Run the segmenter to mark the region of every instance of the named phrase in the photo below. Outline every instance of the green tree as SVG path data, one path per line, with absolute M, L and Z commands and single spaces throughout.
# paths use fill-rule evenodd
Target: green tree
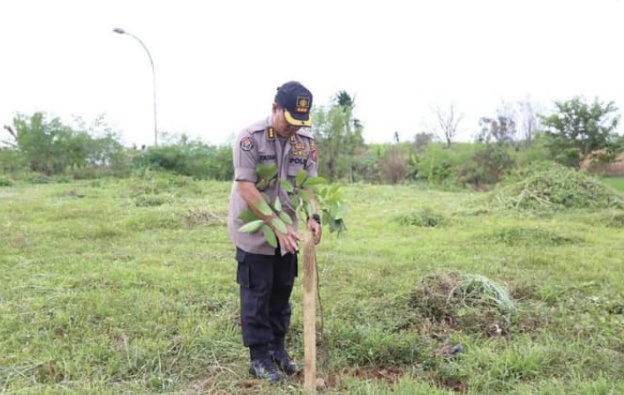
M 315 110 L 313 131 L 318 149 L 321 156 L 321 161 L 319 165 L 319 172 L 325 176 L 331 181 L 342 179 L 354 180 L 365 149 L 365 145 L 362 133 L 363 129 L 360 121 L 352 116 L 355 105 L 354 99 L 345 91 L 341 91 L 336 94 L 333 102 L 328 108 L 322 107 Z
M 423 153 L 426 147 L 436 139 L 435 134 L 431 133 L 424 132 L 420 132 L 414 136 L 413 149 L 418 156 Z
M 607 161 L 610 157 L 614 158 L 621 149 L 617 144 L 617 137 L 616 129 L 619 123 L 620 117 L 617 113 L 618 109 L 613 101 L 603 102 L 596 98 L 592 103 L 588 103 L 582 98 L 577 96 L 570 100 L 563 102 L 554 102 L 558 112 L 550 115 L 541 117 L 545 132 L 548 137 L 548 146 L 554 160 L 564 165 L 576 168 L 591 154 L 600 149 L 603 153 L 596 156 L 596 160 Z
M 459 174 L 460 184 L 469 185 L 477 189 L 486 188 L 500 181 L 503 176 L 511 170 L 515 163 L 511 153 L 517 148 L 515 138 L 517 132 L 515 119 L 510 115 L 506 115 L 505 109 L 499 109 L 497 117 L 483 117 L 478 121 L 481 129 L 477 136 L 475 150 L 470 159 L 460 167 Z
M 489 144 L 491 143 L 504 144 L 512 144 L 514 141 L 516 133 L 516 123 L 512 118 L 503 115 L 499 115 L 495 118 L 483 117 L 478 121 L 481 129 L 477 137 L 477 142 Z
M 108 168 L 122 164 L 127 165 L 126 156 L 123 146 L 117 141 L 118 136 L 105 124 L 102 118 L 98 118 L 92 127 L 86 127 L 82 121 L 78 120 L 79 128 L 75 129 L 65 124 L 57 117 L 49 119 L 42 112 L 37 112 L 30 116 L 19 114 L 14 118 L 12 127 L 5 126 L 12 139 L 8 142 L 10 147 L 18 153 L 23 163 L 31 170 L 49 175 L 74 172 L 74 175 L 86 168 Z
M 84 143 L 90 139 L 87 133 L 77 132 L 62 123 L 58 117 L 47 121 L 43 113 L 38 112 L 29 117 L 21 114 L 15 117 L 13 122 L 14 130 L 14 147 L 23 155 L 31 170 L 44 173 L 49 175 L 62 172 L 69 166 L 85 166 L 87 159 L 87 149 Z
M 342 108 L 346 111 L 348 110 L 352 112 L 355 106 L 355 96 L 351 97 L 346 91 L 342 90 L 343 91 L 340 91 L 336 94 L 334 99 L 335 103 L 338 107 Z

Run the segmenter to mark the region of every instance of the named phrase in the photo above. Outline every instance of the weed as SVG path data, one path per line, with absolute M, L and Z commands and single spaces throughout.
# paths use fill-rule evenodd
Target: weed
M 135 205 L 138 207 L 153 207 L 160 206 L 168 202 L 168 197 L 164 196 L 152 195 L 143 195 L 138 197 L 135 201 Z
M 10 177 L 6 176 L 2 175 L 4 176 L 0 176 L 0 187 L 10 187 L 14 185 L 14 182 Z
M 401 225 L 406 226 L 429 227 L 436 227 L 443 226 L 448 223 L 448 219 L 445 215 L 438 213 L 429 208 L 425 208 L 419 211 L 404 215 L 398 216 L 397 220 Z

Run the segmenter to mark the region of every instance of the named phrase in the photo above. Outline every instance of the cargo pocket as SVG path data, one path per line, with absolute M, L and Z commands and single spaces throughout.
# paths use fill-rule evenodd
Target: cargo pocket
M 237 273 L 237 283 L 241 286 L 246 288 L 250 288 L 250 270 L 248 265 L 244 262 L 238 262 Z
M 298 272 L 298 256 L 295 254 L 293 254 L 293 264 L 294 278 L 297 278 L 299 273 Z
M 238 262 L 237 273 L 237 283 L 241 286 L 248 288 L 250 287 L 250 269 L 246 261 L 246 252 L 239 248 L 236 248 L 236 261 Z

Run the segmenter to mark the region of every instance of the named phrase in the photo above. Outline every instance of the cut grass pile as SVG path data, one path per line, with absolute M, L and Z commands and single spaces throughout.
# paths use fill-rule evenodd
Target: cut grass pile
M 553 164 L 548 168 L 539 167 L 539 168 L 524 170 L 522 174 L 513 175 L 512 179 L 519 180 L 500 187 L 489 193 L 485 198 L 485 205 L 492 209 L 547 211 L 556 211 L 568 209 L 579 209 L 600 210 L 612 208 L 619 209 L 624 208 L 624 195 L 618 191 L 606 185 L 598 179 L 587 174 L 557 165 Z

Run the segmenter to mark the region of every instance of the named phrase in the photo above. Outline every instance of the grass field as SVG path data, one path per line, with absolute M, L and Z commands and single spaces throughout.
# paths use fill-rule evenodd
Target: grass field
M 605 178 L 603 179 L 604 183 L 620 191 L 624 191 L 624 177 L 611 177 L 609 178 Z
M 347 234 L 339 238 L 328 232 L 317 249 L 322 317 L 319 321 L 319 373 L 328 385 L 323 394 L 346 394 L 624 394 L 624 210 L 570 211 L 535 214 L 478 208 L 478 194 L 433 192 L 414 186 L 351 186 L 343 187 L 350 211 Z M 47 185 L 20 185 L 0 188 L 0 394 L 303 394 L 302 376 L 275 387 L 248 378 L 246 349 L 242 348 L 238 322 L 238 305 L 233 248 L 225 230 L 229 183 L 203 182 L 165 176 L 127 180 L 103 180 Z M 293 326 L 288 341 L 297 359 L 303 358 L 301 276 L 293 297 Z M 453 353 L 450 347 L 459 345 L 463 352 Z

